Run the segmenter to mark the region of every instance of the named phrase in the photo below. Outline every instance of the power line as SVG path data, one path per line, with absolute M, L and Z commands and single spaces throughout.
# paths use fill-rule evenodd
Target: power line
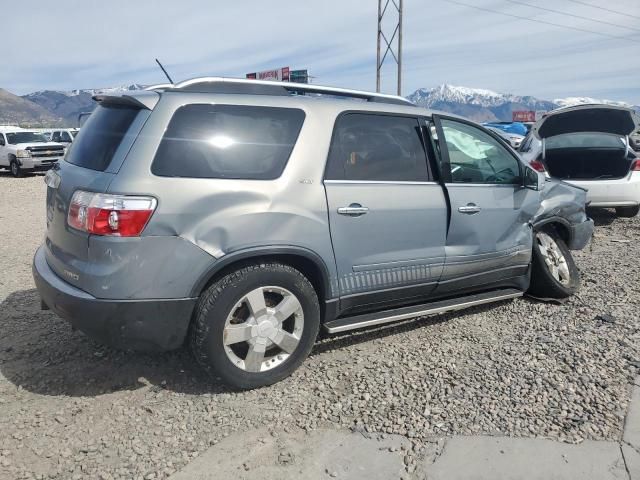
M 605 33 L 561 24 L 527 17 L 503 12 L 478 6 L 472 5 L 456 0 L 440 0 L 450 3 L 492 13 L 519 19 L 553 26 L 568 29 L 585 33 L 589 33 L 620 40 L 637 43 L 640 43 L 640 41 L 632 38 L 612 35 Z
M 593 4 L 578 0 L 567 0 L 567 1 L 597 9 L 620 15 L 626 16 L 637 19 L 640 19 L 640 16 L 636 16 L 625 12 L 622 12 L 604 7 L 598 6 Z
M 617 27 L 635 31 L 640 32 L 640 29 L 609 22 L 602 20 L 594 19 L 590 17 L 582 16 L 557 10 L 547 8 L 525 2 L 514 0 L 505 0 L 514 4 L 530 7 L 549 12 L 563 15 L 576 18 Z

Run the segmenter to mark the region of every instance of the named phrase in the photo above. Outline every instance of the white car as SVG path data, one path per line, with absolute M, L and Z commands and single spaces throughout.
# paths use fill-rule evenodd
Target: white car
M 587 201 L 591 207 L 615 208 L 619 217 L 634 217 L 640 212 L 640 160 L 630 145 L 629 135 L 638 129 L 640 118 L 632 109 L 608 105 L 580 105 L 553 110 L 535 124 L 521 146 L 520 154 L 533 168 L 549 176 L 563 180 L 587 190 Z
M 485 128 L 497 134 L 511 145 L 511 147 L 517 150 L 520 146 L 525 137 L 525 136 L 513 133 L 509 133 L 497 128 L 489 126 L 485 126 Z
M 53 130 L 45 133 L 46 137 L 51 141 L 62 144 L 66 147 L 70 146 L 73 141 L 78 133 L 79 129 L 70 128 L 66 129 L 59 129 Z
M 49 141 L 42 133 L 28 130 L 17 127 L 1 127 L 0 132 L 0 169 L 8 168 L 14 177 L 21 177 L 25 171 L 44 171 L 49 169 L 57 162 L 63 158 L 65 150 L 63 145 Z

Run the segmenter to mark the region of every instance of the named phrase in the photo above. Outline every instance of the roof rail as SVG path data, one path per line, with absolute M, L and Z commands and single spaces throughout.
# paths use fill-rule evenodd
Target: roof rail
M 159 89 L 170 91 L 179 91 L 203 93 L 228 93 L 239 94 L 272 95 L 280 96 L 296 94 L 315 94 L 354 98 L 371 102 L 396 104 L 408 106 L 416 106 L 404 97 L 363 91 L 299 83 L 228 78 L 222 77 L 202 77 L 188 80 L 175 84 L 164 84 L 147 88 L 148 90 Z

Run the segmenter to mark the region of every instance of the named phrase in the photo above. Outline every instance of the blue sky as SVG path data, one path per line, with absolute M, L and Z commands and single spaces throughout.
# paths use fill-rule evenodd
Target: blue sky
M 376 0 L 266 1 L 185 0 L 173 2 L 110 0 L 106 2 L 89 0 L 25 1 L 4 0 L 3 66 L 0 70 L 0 86 L 19 95 L 42 89 L 96 88 L 133 83 L 157 83 L 165 81 L 153 58 L 159 57 L 176 80 L 202 75 L 244 76 L 246 72 L 283 66 L 309 69 L 315 83 L 363 89 L 375 89 Z M 614 38 L 518 19 L 457 4 L 447 0 L 405 0 L 403 94 L 445 83 L 550 99 L 571 96 L 587 96 L 640 103 L 640 0 L 583 0 L 587 3 L 627 13 L 620 15 L 566 0 L 521 0 L 528 4 L 620 25 L 615 26 L 558 14 L 504 0 L 455 0 L 476 7 L 623 38 Z M 395 68 L 390 62 L 383 72 L 383 90 L 395 94 Z

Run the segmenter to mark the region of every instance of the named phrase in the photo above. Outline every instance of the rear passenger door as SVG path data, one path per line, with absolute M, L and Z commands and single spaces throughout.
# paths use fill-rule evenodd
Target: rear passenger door
M 525 169 L 515 154 L 492 135 L 473 124 L 462 120 L 435 116 L 437 129 L 431 129 L 434 139 L 438 146 L 442 176 L 451 204 L 451 217 L 446 243 L 446 261 L 438 292 L 472 290 L 499 285 L 517 287 L 527 273 L 532 251 L 532 232 L 529 221 L 539 206 L 539 193 L 523 187 L 522 175 Z
M 332 240 L 337 266 L 342 310 L 357 307 L 376 307 L 427 296 L 435 287 L 443 269 L 447 214 L 446 202 L 441 186 L 433 181 L 424 146 L 424 139 L 418 117 L 356 112 L 342 114 L 336 121 L 324 182 L 326 191 Z

